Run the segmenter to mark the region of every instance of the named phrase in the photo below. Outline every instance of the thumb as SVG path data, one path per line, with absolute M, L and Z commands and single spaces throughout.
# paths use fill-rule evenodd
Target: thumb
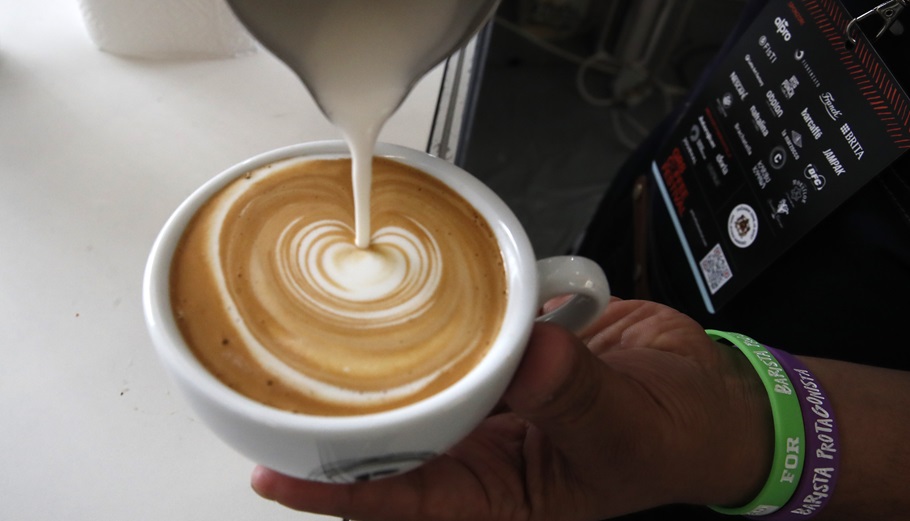
M 616 417 L 609 410 L 611 400 L 606 388 L 617 376 L 574 335 L 560 326 L 544 323 L 536 324 L 522 361 L 509 387 L 504 394 L 504 401 L 512 411 L 531 422 L 548 436 L 554 444 L 567 451 L 600 432 Z

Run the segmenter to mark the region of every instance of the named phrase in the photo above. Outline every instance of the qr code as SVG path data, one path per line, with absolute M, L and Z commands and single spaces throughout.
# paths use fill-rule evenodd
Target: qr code
M 700 267 L 711 294 L 715 294 L 722 286 L 732 278 L 732 272 L 725 256 L 719 244 L 716 244 L 700 262 Z

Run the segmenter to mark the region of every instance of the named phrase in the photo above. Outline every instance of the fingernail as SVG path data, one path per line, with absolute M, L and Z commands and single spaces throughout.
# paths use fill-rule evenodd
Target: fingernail
M 257 494 L 267 499 L 268 497 L 265 492 L 265 487 L 263 486 L 266 479 L 267 469 L 257 465 L 253 470 L 251 476 L 251 487 Z

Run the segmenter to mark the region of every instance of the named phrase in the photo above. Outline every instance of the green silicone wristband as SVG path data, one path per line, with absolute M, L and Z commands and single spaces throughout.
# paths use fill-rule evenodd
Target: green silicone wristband
M 745 335 L 714 330 L 705 331 L 714 340 L 724 339 L 738 348 L 748 359 L 759 375 L 769 396 L 775 432 L 773 458 L 769 477 L 759 493 L 752 501 L 742 506 L 733 508 L 711 505 L 711 509 L 724 514 L 758 516 L 770 514 L 784 506 L 796 490 L 803 468 L 805 456 L 805 428 L 799 402 L 792 383 L 774 356 L 760 343 Z

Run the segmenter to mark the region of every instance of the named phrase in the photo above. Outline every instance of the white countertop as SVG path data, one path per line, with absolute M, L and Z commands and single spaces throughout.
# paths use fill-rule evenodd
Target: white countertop
M 293 512 L 259 498 L 248 487 L 251 464 L 226 447 L 197 420 L 161 368 L 150 344 L 142 317 L 140 287 L 146 257 L 157 231 L 180 201 L 205 180 L 234 163 L 262 151 L 298 142 L 339 137 L 295 77 L 263 50 L 241 58 L 201 61 L 153 61 L 122 58 L 97 50 L 86 33 L 76 0 L 0 0 L 0 520 L 289 520 L 323 519 Z M 384 131 L 380 139 L 425 150 L 441 79 L 439 68 L 421 82 Z

